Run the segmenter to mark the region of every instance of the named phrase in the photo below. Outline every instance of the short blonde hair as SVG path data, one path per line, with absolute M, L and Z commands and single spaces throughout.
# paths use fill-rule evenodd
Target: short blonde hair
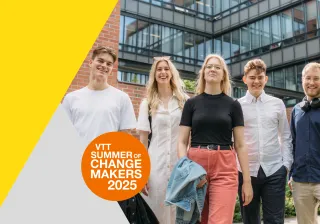
M 229 77 L 229 73 L 226 62 L 225 61 L 220 55 L 216 54 L 209 54 L 205 59 L 201 69 L 200 69 L 198 78 L 197 83 L 196 90 L 196 94 L 201 94 L 204 92 L 205 88 L 205 82 L 204 75 L 205 67 L 210 59 L 213 58 L 215 58 L 219 60 L 222 66 L 223 70 L 223 79 L 221 82 L 220 86 L 223 93 L 230 96 L 231 94 L 231 81 Z
M 248 61 L 246 65 L 244 67 L 244 75 L 247 75 L 251 70 L 255 70 L 257 75 L 258 74 L 259 74 L 263 72 L 266 74 L 266 71 L 267 67 L 264 61 L 260 59 L 254 59 L 249 61 Z
M 314 70 L 318 70 L 316 69 L 320 70 L 320 63 L 314 62 L 310 62 L 312 63 L 309 63 L 306 65 L 305 66 L 303 69 L 302 73 L 302 77 L 304 77 L 307 71 L 311 70 L 309 69 Z

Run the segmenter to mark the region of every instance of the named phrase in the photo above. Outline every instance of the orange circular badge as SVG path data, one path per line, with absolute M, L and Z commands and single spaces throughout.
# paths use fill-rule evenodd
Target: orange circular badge
M 88 145 L 83 155 L 81 167 L 82 171 L 82 175 L 86 184 L 91 191 L 98 196 L 106 200 L 119 201 L 128 199 L 140 192 L 147 182 L 150 174 L 150 159 L 147 151 L 141 142 L 129 134 L 121 132 L 111 132 L 99 136 Z

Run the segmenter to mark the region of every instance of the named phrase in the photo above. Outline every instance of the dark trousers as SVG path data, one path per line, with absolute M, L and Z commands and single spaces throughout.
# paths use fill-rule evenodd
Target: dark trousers
M 241 208 L 241 213 L 244 224 L 261 224 L 260 211 L 260 205 L 262 200 L 262 206 L 263 218 L 264 224 L 284 224 L 285 194 L 286 179 L 287 171 L 285 166 L 283 166 L 268 178 L 266 176 L 262 168 L 260 167 L 257 177 L 251 177 L 251 181 L 253 190 L 253 198 L 250 204 L 244 207 L 241 195 L 242 190 L 243 178 L 242 174 L 243 173 L 239 172 L 239 185 L 238 192 Z

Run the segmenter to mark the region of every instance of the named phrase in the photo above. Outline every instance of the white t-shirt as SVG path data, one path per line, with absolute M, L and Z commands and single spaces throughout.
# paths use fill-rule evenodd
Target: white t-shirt
M 81 137 L 90 142 L 95 138 L 100 135 L 107 132 L 115 132 L 121 130 L 136 128 L 136 120 L 132 103 L 128 95 L 122 91 L 110 86 L 103 90 L 91 90 L 87 87 L 77 90 L 66 95 L 63 102 L 63 105 L 67 112 L 73 124 Z

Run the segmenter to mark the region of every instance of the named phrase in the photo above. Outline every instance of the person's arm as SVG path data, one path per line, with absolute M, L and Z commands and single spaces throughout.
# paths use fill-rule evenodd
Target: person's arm
M 141 131 L 140 129 L 139 134 L 140 142 L 146 147 L 144 148 L 148 148 L 148 138 L 149 132 L 147 131 Z
M 295 113 L 295 109 L 293 109 L 291 114 L 290 127 L 292 138 L 292 155 L 293 161 L 289 174 L 289 178 L 288 184 L 291 191 L 292 191 L 292 184 L 291 186 L 292 180 L 292 176 L 294 168 L 295 156 L 296 137 L 295 120 L 294 121 Z
M 66 112 L 71 122 L 73 123 L 71 108 L 71 106 L 69 101 L 69 97 L 70 96 L 66 95 L 63 100 L 62 105 Z
M 131 100 L 127 94 L 125 94 L 122 99 L 120 111 L 120 120 L 119 131 L 122 131 L 130 133 L 130 131 L 136 128 L 136 119 L 134 109 Z
M 140 103 L 139 113 L 137 125 L 137 130 L 139 134 L 140 140 L 140 142 L 144 145 L 147 150 L 148 148 L 148 136 L 151 131 L 149 119 L 148 120 L 149 114 L 149 109 L 148 104 L 146 99 L 145 99 Z M 148 196 L 149 190 L 149 186 L 147 182 L 145 186 L 141 191 L 144 195 Z
M 177 148 L 178 158 L 182 158 L 182 157 L 187 155 L 188 147 L 191 144 L 190 139 L 190 134 L 192 123 L 192 119 L 193 111 L 190 99 L 188 99 L 185 104 L 183 109 L 180 124 L 179 131 L 179 135 L 178 139 Z
M 251 179 L 249 171 L 248 155 L 247 148 L 244 142 L 244 127 L 242 126 L 236 126 L 238 127 L 234 127 L 233 131 L 235 144 L 235 147 L 239 161 L 241 168 L 243 177 L 242 196 L 243 204 L 244 206 L 248 205 L 251 201 L 253 197 L 252 185 L 251 184 Z
M 144 145 L 147 150 L 148 147 L 148 136 L 151 131 L 150 123 L 149 118 L 149 110 L 148 103 L 146 99 L 143 99 L 140 105 L 138 119 L 137 126 L 137 130 L 139 134 L 140 140 L 140 142 Z
M 234 140 L 234 144 L 238 157 L 239 162 L 241 167 L 243 178 L 242 193 L 241 197 L 242 195 L 243 206 L 244 206 L 248 205 L 251 201 L 253 197 L 253 194 L 250 175 L 249 168 L 248 156 L 247 147 L 244 141 L 244 118 L 242 108 L 239 102 L 236 100 L 233 105 L 231 116 L 232 116 L 232 123 Z
M 284 103 L 281 100 L 281 108 L 279 116 L 278 129 L 278 134 L 280 142 L 281 150 L 283 154 L 283 163 L 287 170 L 287 174 L 290 171 L 293 160 L 292 149 L 292 139 L 288 121 L 287 119 L 286 110 Z
M 192 127 L 184 126 L 180 126 L 179 132 L 178 145 L 178 157 L 181 158 L 187 155 L 188 147 L 189 143 L 189 139 L 191 128 Z

